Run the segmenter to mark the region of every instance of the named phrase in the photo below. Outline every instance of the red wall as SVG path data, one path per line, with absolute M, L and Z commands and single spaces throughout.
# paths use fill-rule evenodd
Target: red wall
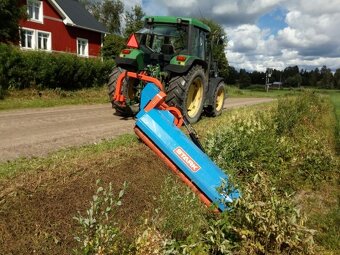
M 77 37 L 88 39 L 89 45 L 89 56 L 99 56 L 101 47 L 101 33 L 75 27 L 67 26 L 63 23 L 62 18 L 47 0 L 43 0 L 43 23 L 33 22 L 35 21 L 21 20 L 19 23 L 21 27 L 23 27 L 50 32 L 51 32 L 51 42 L 53 51 L 60 51 L 64 52 L 77 53 L 77 47 L 76 43 Z M 26 0 L 22 0 L 22 3 L 25 4 Z

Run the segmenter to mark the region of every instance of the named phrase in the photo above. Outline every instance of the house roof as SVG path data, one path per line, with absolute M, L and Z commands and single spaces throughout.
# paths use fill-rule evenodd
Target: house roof
M 49 0 L 63 18 L 63 22 L 67 25 L 73 26 L 94 31 L 102 33 L 108 33 L 108 32 L 104 25 L 97 21 L 84 7 L 81 3 L 76 0 Z

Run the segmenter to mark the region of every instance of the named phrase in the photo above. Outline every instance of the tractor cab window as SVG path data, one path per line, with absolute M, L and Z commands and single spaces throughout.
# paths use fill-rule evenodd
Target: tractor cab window
M 187 50 L 188 40 L 188 36 L 187 27 L 183 27 L 164 25 L 155 25 L 149 28 L 144 28 L 137 32 L 137 35 L 139 39 L 140 45 L 142 45 L 153 52 L 166 54 L 171 55 L 178 54 L 180 51 Z
M 206 50 L 207 44 L 206 39 L 207 35 L 206 32 L 203 31 L 195 27 L 193 30 L 193 36 L 192 47 L 193 55 L 197 56 L 200 58 L 205 60 L 206 56 Z

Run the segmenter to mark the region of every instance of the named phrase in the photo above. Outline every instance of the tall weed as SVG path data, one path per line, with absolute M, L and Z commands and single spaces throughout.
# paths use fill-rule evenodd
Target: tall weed
M 251 182 L 247 183 L 242 192 L 242 197 L 235 202 L 231 210 L 223 214 L 222 219 L 226 218 L 231 232 L 238 244 L 237 253 L 244 254 L 312 254 L 314 249 L 314 243 L 313 239 L 314 231 L 305 227 L 305 218 L 300 212 L 297 206 L 293 204 L 291 195 L 287 194 L 278 193 L 266 175 L 260 172 L 256 174 Z
M 86 217 L 80 214 L 73 218 L 80 224 L 80 230 L 75 239 L 79 244 L 79 248 L 74 251 L 79 254 L 122 254 L 122 250 L 123 244 L 121 236 L 121 232 L 116 221 L 115 216 L 117 210 L 122 204 L 121 200 L 126 189 L 126 183 L 124 183 L 123 188 L 117 197 L 113 194 L 111 182 L 107 190 L 99 185 L 101 181 L 97 181 L 98 188 L 95 195 L 94 195 L 89 208 L 86 212 Z
M 253 113 L 246 115 L 235 114 L 231 117 L 232 121 L 228 126 L 222 128 L 216 133 L 210 133 L 204 143 L 208 153 L 220 167 L 234 173 L 242 182 L 246 181 L 260 170 L 266 172 L 284 188 L 295 190 L 303 183 L 309 182 L 313 184 L 328 177 L 328 173 L 335 167 L 335 161 L 330 146 L 323 129 L 328 129 L 321 125 L 326 125 L 322 120 L 329 111 L 329 105 L 318 95 L 307 92 L 294 98 L 283 98 L 279 100 L 277 109 L 264 113 Z

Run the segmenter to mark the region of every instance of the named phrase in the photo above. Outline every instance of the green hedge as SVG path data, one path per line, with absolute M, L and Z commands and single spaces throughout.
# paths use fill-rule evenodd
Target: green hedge
M 32 87 L 42 89 L 48 88 L 52 89 L 59 88 L 66 90 L 72 90 L 102 85 L 106 83 L 108 76 L 114 65 L 114 61 L 110 60 L 102 61 L 101 59 L 87 58 L 81 58 L 71 54 L 61 53 L 49 53 L 38 51 L 22 51 L 16 47 L 4 44 L 0 44 L 0 86 L 3 91 L 10 87 L 15 89 L 32 88 Z

